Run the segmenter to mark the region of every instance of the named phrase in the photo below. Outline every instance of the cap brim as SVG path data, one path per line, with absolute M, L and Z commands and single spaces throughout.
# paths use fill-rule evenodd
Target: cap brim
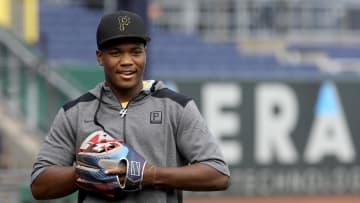
M 99 43 L 98 46 L 99 48 L 102 47 L 107 44 L 117 42 L 123 42 L 128 41 L 132 42 L 136 41 L 143 42 L 145 44 L 147 44 L 150 40 L 151 42 L 151 38 L 146 36 L 125 36 L 119 35 L 121 36 L 116 36 L 109 38 L 106 39 Z

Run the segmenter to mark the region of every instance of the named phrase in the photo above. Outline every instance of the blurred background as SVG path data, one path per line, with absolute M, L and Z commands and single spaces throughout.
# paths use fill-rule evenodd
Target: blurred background
M 96 48 L 95 33 L 100 17 L 105 13 L 121 9 L 133 11 L 144 17 L 151 40 L 148 46 L 148 61 L 144 78 L 162 80 L 173 89 L 194 98 L 214 135 L 219 141 L 232 173 L 232 186 L 225 192 L 185 192 L 186 202 L 294 202 L 360 202 L 360 161 L 359 157 L 360 133 L 360 1 L 354 0 L 174 0 L 0 0 L 0 198 L 2 202 L 15 203 L 28 203 L 37 202 L 32 197 L 29 188 L 30 171 L 39 147 L 51 124 L 55 114 L 64 103 L 77 97 L 103 80 L 102 68 L 96 63 L 95 52 Z M 76 202 L 76 194 L 59 199 L 41 202 Z

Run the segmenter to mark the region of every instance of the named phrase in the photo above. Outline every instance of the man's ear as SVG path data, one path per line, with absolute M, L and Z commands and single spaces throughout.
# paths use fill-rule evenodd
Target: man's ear
M 96 57 L 99 64 L 99 65 L 103 66 L 102 54 L 103 54 L 101 50 L 96 50 Z

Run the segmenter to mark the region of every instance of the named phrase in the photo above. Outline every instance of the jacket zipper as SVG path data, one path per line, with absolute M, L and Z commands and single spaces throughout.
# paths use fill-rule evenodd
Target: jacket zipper
M 129 105 L 131 101 L 132 100 L 130 100 L 125 107 L 121 107 L 120 114 L 120 115 L 123 119 L 123 138 L 125 144 L 126 142 L 126 117 Z
M 123 137 L 125 144 L 126 142 L 126 117 L 128 109 L 128 108 L 130 104 L 133 100 L 135 98 L 141 94 L 141 91 L 138 95 L 129 100 L 129 101 L 125 107 L 123 108 L 121 104 L 121 106 L 120 115 L 123 119 Z M 156 84 L 155 82 L 154 84 Z
M 125 144 L 126 142 L 126 133 L 125 135 L 126 131 L 126 117 L 127 116 L 123 117 L 123 137 Z

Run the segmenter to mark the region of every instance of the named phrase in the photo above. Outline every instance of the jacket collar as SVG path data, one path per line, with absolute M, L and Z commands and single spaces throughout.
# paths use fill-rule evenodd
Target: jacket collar
M 89 92 L 95 96 L 99 99 L 100 99 L 100 95 L 101 91 L 104 91 L 102 101 L 112 106 L 120 106 L 119 102 L 116 97 L 112 90 L 105 84 L 105 80 L 94 87 L 94 88 L 89 91 Z M 158 90 L 165 88 L 165 86 L 162 81 L 150 80 L 144 80 L 143 83 L 144 83 L 143 88 L 138 95 L 133 98 L 131 102 L 138 102 L 142 100 L 147 96 L 153 93 Z

